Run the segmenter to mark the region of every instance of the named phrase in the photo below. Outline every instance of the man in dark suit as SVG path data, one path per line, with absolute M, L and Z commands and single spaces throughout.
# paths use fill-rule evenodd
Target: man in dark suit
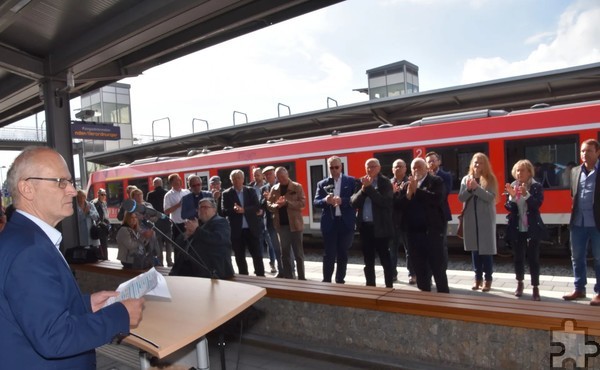
M 119 293 L 104 291 L 89 295 L 82 294 L 70 268 L 59 250 L 62 235 L 55 228 L 60 221 L 74 213 L 73 199 L 76 194 L 73 179 L 64 160 L 58 152 L 46 147 L 28 147 L 17 157 L 8 172 L 7 179 L 16 210 L 0 237 L 0 350 L 1 367 L 8 369 L 92 369 L 96 367 L 95 348 L 110 342 L 117 335 L 129 333 L 130 326 L 137 326 L 142 318 L 143 299 L 126 300 L 104 307 L 107 299 Z
M 232 249 L 231 244 L 231 230 L 228 221 L 217 214 L 217 204 L 213 198 L 206 197 L 199 200 L 198 213 L 198 219 L 188 219 L 185 224 L 185 233 L 180 236 L 179 244 L 186 250 L 187 254 L 181 254 L 172 269 L 169 275 L 176 276 L 188 276 L 223 279 L 233 278 L 234 272 L 231 260 Z
M 231 229 L 231 241 L 239 274 L 248 275 L 248 268 L 245 256 L 245 248 L 247 247 L 253 259 L 254 271 L 257 276 L 264 276 L 264 264 L 262 258 L 262 251 L 259 245 L 259 235 L 261 231 L 260 219 L 257 214 L 260 209 L 259 201 L 254 189 L 244 186 L 244 173 L 240 170 L 233 170 L 229 176 L 233 186 L 222 193 L 222 211 L 224 216 L 228 219 Z
M 164 197 L 167 191 L 163 187 L 163 180 L 159 177 L 155 177 L 153 181 L 154 190 L 148 192 L 146 197 L 146 201 L 150 203 L 154 209 L 164 214 Z
M 451 174 L 440 167 L 442 163 L 441 157 L 437 152 L 432 151 L 427 153 L 425 159 L 430 173 L 441 178 L 444 184 L 444 194 L 442 206 L 444 214 L 445 220 L 443 231 L 444 237 L 443 236 L 444 259 L 444 263 L 445 269 L 447 269 L 448 261 L 447 233 L 448 225 L 448 221 L 452 220 L 452 216 L 448 200 L 448 196 L 452 189 L 452 178 Z
M 587 246 L 590 245 L 593 254 L 596 283 L 594 287 L 595 295 L 589 304 L 600 307 L 600 177 L 598 173 L 599 166 L 600 144 L 596 139 L 588 139 L 581 144 L 580 155 L 582 165 L 571 170 L 571 193 L 573 200 L 573 204 L 570 223 L 570 234 L 573 270 L 575 279 L 574 284 L 575 288 L 573 292 L 562 297 L 566 300 L 573 300 L 586 297 L 587 274 L 586 269 Z
M 357 220 L 365 265 L 364 270 L 367 286 L 376 286 L 376 279 L 374 266 L 376 253 L 378 254 L 384 271 L 384 278 L 386 287 L 393 287 L 393 274 L 389 251 L 389 241 L 393 234 L 392 208 L 393 192 L 392 185 L 389 179 L 380 173 L 381 167 L 378 159 L 372 158 L 365 162 L 366 175 L 360 179 L 361 185 L 358 190 L 351 198 L 351 205 L 359 210 Z
M 325 249 L 323 259 L 323 282 L 331 282 L 335 264 L 337 259 L 337 267 L 335 283 L 344 284 L 348 259 L 348 251 L 352 244 L 355 224 L 355 211 L 350 203 L 350 199 L 354 192 L 356 184 L 355 178 L 342 174 L 342 163 L 340 158 L 335 155 L 327 159 L 330 176 L 317 184 L 317 189 L 314 201 L 314 207 L 323 209 L 320 223 Z
M 445 220 L 442 207 L 444 192 L 443 179 L 428 172 L 426 163 L 423 158 L 415 158 L 411 164 L 412 174 L 409 178 L 407 183 L 401 190 L 400 196 L 404 214 L 403 222 L 405 226 L 409 250 L 417 278 L 417 287 L 423 291 L 431 291 L 431 284 L 430 271 L 434 278 L 437 291 L 443 293 L 449 293 L 448 281 L 444 262 L 443 239 L 443 231 Z

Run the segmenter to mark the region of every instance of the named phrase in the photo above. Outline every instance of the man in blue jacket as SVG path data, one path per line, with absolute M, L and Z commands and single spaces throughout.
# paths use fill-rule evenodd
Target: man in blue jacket
M 63 158 L 55 151 L 46 147 L 31 147 L 25 149 L 15 160 L 7 175 L 7 179 L 16 210 L 6 228 L 0 235 L 0 329 L 0 360 L 4 369 L 95 369 L 95 348 L 110 342 L 115 336 L 128 334 L 130 326 L 137 326 L 141 319 L 144 299 L 127 300 L 104 307 L 107 299 L 118 293 L 105 291 L 89 295 L 82 294 L 66 261 L 59 250 L 62 234 L 54 227 L 62 220 L 74 213 L 73 197 L 77 194 L 72 177 Z
M 314 207 L 323 209 L 320 222 L 325 249 L 323 259 L 323 282 L 331 282 L 335 264 L 337 260 L 337 269 L 334 282 L 344 284 L 348 259 L 348 252 L 353 242 L 356 212 L 350 203 L 350 199 L 354 193 L 356 182 L 355 178 L 343 174 L 341 158 L 332 155 L 327 161 L 330 173 L 330 177 L 324 179 L 317 184 L 317 190 L 314 202 Z

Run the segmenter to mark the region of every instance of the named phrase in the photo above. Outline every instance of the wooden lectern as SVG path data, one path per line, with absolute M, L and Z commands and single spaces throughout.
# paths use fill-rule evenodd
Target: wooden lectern
M 209 360 L 207 342 L 204 336 L 210 332 L 234 317 L 257 301 L 267 293 L 265 289 L 251 285 L 222 280 L 202 278 L 167 276 L 166 280 L 171 294 L 171 300 L 146 295 L 146 300 L 143 313 L 143 318 L 139 326 L 131 331 L 134 335 L 127 336 L 124 341 L 142 350 L 140 357 L 141 369 L 148 369 L 150 365 L 147 355 L 153 356 L 162 359 L 191 344 L 195 343 L 198 369 L 209 369 Z

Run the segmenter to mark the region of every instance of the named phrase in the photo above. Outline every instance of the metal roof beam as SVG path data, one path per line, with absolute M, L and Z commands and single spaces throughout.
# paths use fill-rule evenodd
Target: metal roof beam
M 0 67 L 12 73 L 29 79 L 36 80 L 36 81 L 44 77 L 44 65 L 42 60 L 0 44 Z

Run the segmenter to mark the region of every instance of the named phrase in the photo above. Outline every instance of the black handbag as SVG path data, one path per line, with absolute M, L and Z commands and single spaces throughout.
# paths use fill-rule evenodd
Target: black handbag
M 94 222 L 91 227 L 90 230 L 90 238 L 94 240 L 98 240 L 100 237 L 100 227 L 97 222 Z

